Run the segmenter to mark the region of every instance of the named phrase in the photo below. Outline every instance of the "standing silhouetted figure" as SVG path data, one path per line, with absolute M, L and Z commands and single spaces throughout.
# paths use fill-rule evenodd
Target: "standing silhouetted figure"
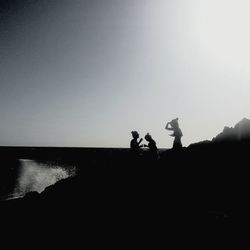
M 144 138 L 145 138 L 146 141 L 148 141 L 148 145 L 144 145 L 144 146 L 149 148 L 149 155 L 151 159 L 152 160 L 156 160 L 158 157 L 158 150 L 156 144 L 156 142 L 154 141 L 149 133 L 147 133 Z
M 181 138 L 183 135 L 181 129 L 179 128 L 178 119 L 177 117 L 176 119 L 174 119 L 170 122 L 167 123 L 165 129 L 173 131 L 173 134 L 169 135 L 174 137 L 173 148 L 175 149 L 180 148 L 182 147 Z M 170 124 L 170 128 L 169 126 Z
M 140 148 L 144 145 L 140 145 L 140 143 L 141 143 L 143 139 L 141 138 L 138 142 L 139 134 L 137 131 L 132 131 L 131 133 L 133 138 L 130 143 L 130 148 L 131 152 L 134 156 L 138 156 L 140 151 Z

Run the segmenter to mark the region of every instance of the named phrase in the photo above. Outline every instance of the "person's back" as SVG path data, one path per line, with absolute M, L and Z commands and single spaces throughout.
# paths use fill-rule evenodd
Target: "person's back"
M 148 145 L 144 145 L 147 146 L 149 149 L 149 153 L 151 160 L 156 160 L 158 157 L 158 149 L 156 145 L 156 143 L 152 138 L 150 134 L 149 136 L 148 132 L 145 137 L 145 138 L 148 142 Z
M 156 145 L 156 142 L 152 139 L 148 144 L 148 146 L 150 150 L 150 151 L 155 152 L 157 152 L 158 149 Z

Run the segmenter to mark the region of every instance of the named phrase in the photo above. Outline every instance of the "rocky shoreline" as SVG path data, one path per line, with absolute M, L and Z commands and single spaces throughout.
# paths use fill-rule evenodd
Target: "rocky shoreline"
M 57 231 L 67 227 L 72 234 L 77 234 L 76 228 L 81 228 L 95 235 L 125 235 L 129 232 L 135 234 L 139 232 L 162 234 L 161 228 L 171 228 L 177 232 L 181 230 L 188 232 L 191 224 L 198 231 L 202 229 L 209 229 L 211 233 L 217 231 L 226 232 L 240 228 L 249 223 L 249 211 L 250 207 L 248 203 L 249 189 L 248 169 L 250 141 L 248 136 L 240 140 L 233 138 L 229 140 L 221 140 L 222 134 L 219 140 L 208 141 L 190 145 L 191 146 L 177 150 L 162 150 L 158 160 L 151 160 L 143 154 L 136 159 L 130 156 L 129 149 L 62 149 L 25 149 L 28 157 L 31 151 L 34 159 L 43 160 L 54 160 L 78 165 L 78 172 L 76 176 L 61 180 L 55 184 L 46 188 L 41 194 L 35 192 L 29 193 L 22 199 L 11 200 L 0 203 L 2 218 L 17 224 L 28 223 L 30 228 L 40 225 L 46 226 L 52 222 Z M 22 150 L 4 149 L 10 153 L 6 156 L 11 157 L 11 150 L 19 157 Z

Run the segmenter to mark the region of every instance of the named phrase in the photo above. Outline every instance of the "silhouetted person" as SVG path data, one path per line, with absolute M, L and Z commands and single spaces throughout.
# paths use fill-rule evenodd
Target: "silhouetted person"
M 148 145 L 144 144 L 144 146 L 149 148 L 149 153 L 150 157 L 152 160 L 156 160 L 158 157 L 158 150 L 156 144 L 156 142 L 154 141 L 149 133 L 147 133 L 144 138 L 145 138 L 146 141 L 148 141 Z
M 141 138 L 138 142 L 139 137 L 139 133 L 136 131 L 132 131 L 131 133 L 133 138 L 130 143 L 130 148 L 131 152 L 134 156 L 138 156 L 140 152 L 140 148 L 144 145 L 140 145 L 140 143 L 141 143 L 143 139 Z
M 173 148 L 175 149 L 182 148 L 181 138 L 183 135 L 181 129 L 179 128 L 178 119 L 177 117 L 176 119 L 174 119 L 170 122 L 167 123 L 165 129 L 173 131 L 173 134 L 169 135 L 174 137 Z M 170 128 L 169 126 L 170 124 Z

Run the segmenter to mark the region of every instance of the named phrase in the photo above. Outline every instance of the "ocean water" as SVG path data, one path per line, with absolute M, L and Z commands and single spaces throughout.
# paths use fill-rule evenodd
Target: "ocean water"
M 84 175 L 88 169 L 92 169 L 119 168 L 123 166 L 129 166 L 130 153 L 129 148 L 71 148 L 41 147 L 0 147 L 0 200 L 3 200 L 23 197 L 29 192 L 35 191 L 40 193 L 47 187 L 54 184 L 58 181 L 75 175 Z
M 3 189 L 6 192 L 1 192 L 1 200 L 5 200 L 17 198 L 20 198 L 24 196 L 29 192 L 35 191 L 39 193 L 45 190 L 45 188 L 56 183 L 58 181 L 76 175 L 76 166 L 67 166 L 57 165 L 56 163 L 46 162 L 42 162 L 31 159 L 17 159 L 17 163 L 14 170 L 13 167 L 9 169 L 12 169 L 12 185 L 9 185 L 9 188 L 5 190 Z

